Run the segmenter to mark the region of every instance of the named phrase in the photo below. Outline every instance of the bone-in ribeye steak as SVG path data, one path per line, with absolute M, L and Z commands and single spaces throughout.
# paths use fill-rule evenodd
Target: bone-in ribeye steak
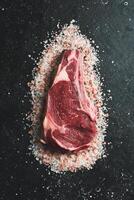
M 63 56 L 52 85 L 48 92 L 48 98 L 47 103 L 46 114 L 43 123 L 44 132 L 43 135 L 45 141 L 49 144 L 60 147 L 60 148 L 71 151 L 75 150 L 79 150 L 89 146 L 92 139 L 96 134 L 96 113 L 97 115 L 96 107 L 91 103 L 90 99 L 87 95 L 84 85 L 83 74 L 83 59 L 80 51 L 76 50 L 67 50 L 63 52 Z

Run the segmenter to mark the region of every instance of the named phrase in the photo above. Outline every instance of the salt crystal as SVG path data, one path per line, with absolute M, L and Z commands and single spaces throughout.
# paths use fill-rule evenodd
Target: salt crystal
M 124 2 L 124 5 L 127 6 L 128 6 L 128 2 Z
M 101 0 L 101 1 L 103 5 L 107 5 L 109 2 L 109 0 Z

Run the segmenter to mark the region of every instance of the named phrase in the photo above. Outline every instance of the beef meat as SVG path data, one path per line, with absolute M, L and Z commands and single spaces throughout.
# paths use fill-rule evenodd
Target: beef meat
M 67 150 L 71 151 L 78 150 L 85 148 L 89 146 L 91 141 L 97 132 L 96 127 L 96 117 L 97 113 L 96 108 L 93 104 L 90 99 L 87 95 L 84 85 L 83 72 L 83 58 L 79 50 L 66 50 L 63 54 L 62 60 L 58 67 L 57 73 L 55 77 L 52 85 L 48 92 L 48 98 L 47 103 L 46 114 L 43 123 L 44 132 L 43 135 L 45 141 L 50 144 L 61 148 Z

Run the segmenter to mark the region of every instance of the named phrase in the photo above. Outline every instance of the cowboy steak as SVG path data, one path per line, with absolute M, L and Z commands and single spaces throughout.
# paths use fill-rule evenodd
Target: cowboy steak
M 71 151 L 78 150 L 85 148 L 89 146 L 91 141 L 97 132 L 96 125 L 96 120 L 97 112 L 96 108 L 93 104 L 90 99 L 87 95 L 84 84 L 83 71 L 83 58 L 81 52 L 78 50 L 65 50 L 62 57 L 61 61 L 58 67 L 57 72 L 54 78 L 54 80 L 48 92 L 48 97 L 47 101 L 45 119 L 44 117 L 43 126 L 44 130 L 43 135 L 45 141 L 50 145 L 59 147 L 65 150 Z

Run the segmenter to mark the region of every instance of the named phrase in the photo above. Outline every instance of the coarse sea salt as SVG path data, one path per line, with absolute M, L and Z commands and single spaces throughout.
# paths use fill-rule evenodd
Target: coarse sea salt
M 28 84 L 30 88 L 32 99 L 32 111 L 27 118 L 31 121 L 31 128 L 30 133 L 32 137 L 30 149 L 31 149 L 36 159 L 41 163 L 50 167 L 52 171 L 58 173 L 68 171 L 76 172 L 79 169 L 86 168 L 91 169 L 98 159 L 104 156 L 104 139 L 108 122 L 108 115 L 106 107 L 104 103 L 102 87 L 102 83 L 100 81 L 100 75 L 98 71 L 97 66 L 99 62 L 95 50 L 86 36 L 83 36 L 80 31 L 78 26 L 74 24 L 76 22 L 73 20 L 69 25 L 65 25 L 61 30 L 60 34 L 55 33 L 50 43 L 46 41 L 44 42 L 45 46 L 40 60 L 37 65 L 33 70 L 33 80 Z M 49 79 L 51 75 L 53 66 L 57 67 L 56 58 L 66 49 L 79 49 L 84 55 L 84 61 L 83 65 L 84 71 L 84 78 L 85 86 L 87 93 L 94 104 L 98 108 L 97 127 L 97 131 L 98 133 L 91 142 L 89 148 L 81 150 L 77 152 L 69 152 L 65 153 L 59 152 L 55 152 L 46 147 L 40 141 L 41 129 L 43 120 L 42 118 L 43 108 L 43 104 L 46 97 L 49 85 Z M 56 26 L 59 27 L 59 24 Z

